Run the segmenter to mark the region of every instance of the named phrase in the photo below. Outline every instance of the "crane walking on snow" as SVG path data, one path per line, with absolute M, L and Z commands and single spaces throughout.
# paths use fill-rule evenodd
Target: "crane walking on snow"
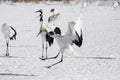
M 5 23 L 2 25 L 2 32 L 4 35 L 6 42 L 6 47 L 7 45 L 6 50 L 6 56 L 9 56 L 9 40 L 16 40 L 16 36 L 17 34 L 16 30 L 12 27 L 8 25 Z
M 76 22 L 69 22 L 68 25 L 68 29 L 67 33 L 63 36 L 61 35 L 61 31 L 59 27 L 57 27 L 53 30 L 55 31 L 48 34 L 52 36 L 51 37 L 57 38 L 56 39 L 60 47 L 60 50 L 58 54 L 54 57 L 48 58 L 51 59 L 57 58 L 60 53 L 61 53 L 62 57 L 61 55 L 61 60 L 49 66 L 47 66 L 45 67 L 49 68 L 57 64 L 62 62 L 63 60 L 63 54 L 66 49 L 69 50 L 67 49 L 71 50 L 72 49 L 72 45 L 74 44 L 78 46 L 79 48 L 81 46 L 83 41 L 83 38 L 82 35 L 83 37 L 82 33 L 82 23 L 80 18 L 80 16 Z

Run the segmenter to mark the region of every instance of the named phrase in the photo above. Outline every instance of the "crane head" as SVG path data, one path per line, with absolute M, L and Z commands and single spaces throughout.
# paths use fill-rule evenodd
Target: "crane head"
M 39 10 L 34 12 L 37 13 L 38 12 L 42 12 L 42 9 Z

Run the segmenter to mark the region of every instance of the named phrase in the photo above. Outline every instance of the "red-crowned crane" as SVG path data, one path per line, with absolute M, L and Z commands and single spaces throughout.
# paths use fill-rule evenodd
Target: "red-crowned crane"
M 55 21 L 58 17 L 60 14 L 61 13 L 57 13 L 59 12 L 55 9 L 51 9 L 50 12 L 53 13 L 48 19 L 48 23 L 51 23 L 52 22 L 55 27 Z
M 82 29 L 82 27 L 83 25 L 81 20 L 80 17 L 79 17 L 76 22 L 69 22 L 68 25 L 68 29 L 67 33 L 63 36 L 61 35 L 61 31 L 59 27 L 57 27 L 53 30 L 55 31 L 48 34 L 52 36 L 50 37 L 52 37 L 56 38 L 58 45 L 59 43 L 60 49 L 60 50 L 56 56 L 54 57 L 48 58 L 51 59 L 57 58 L 60 53 L 61 53 L 62 57 L 61 55 L 61 60 L 49 66 L 45 66 L 48 68 L 49 68 L 57 64 L 62 62 L 63 60 L 63 54 L 66 49 L 70 49 L 68 50 L 72 49 L 72 45 L 74 44 L 78 46 L 79 48 L 81 46 L 83 41 L 83 37 L 82 32 L 83 34 Z
M 12 27 L 8 25 L 5 23 L 2 25 L 2 32 L 4 35 L 6 42 L 6 56 L 9 56 L 9 40 L 16 40 L 16 36 L 17 34 L 16 30 Z
M 42 41 L 42 57 L 41 57 L 38 59 L 45 60 L 47 59 L 47 51 L 48 47 L 47 43 L 48 43 L 50 47 L 53 42 L 54 40 L 55 39 L 51 37 L 47 34 L 50 32 L 51 28 L 44 24 L 43 19 L 43 13 L 42 9 L 39 10 L 35 12 L 40 12 L 40 16 L 39 14 L 40 18 L 40 29 L 38 34 L 37 35 L 37 36 L 41 35 Z M 43 55 L 45 55 L 44 52 L 44 46 L 46 46 L 46 56 Z

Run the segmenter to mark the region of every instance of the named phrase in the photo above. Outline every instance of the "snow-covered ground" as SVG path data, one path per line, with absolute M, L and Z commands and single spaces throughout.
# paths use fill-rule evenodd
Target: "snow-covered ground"
M 81 11 L 81 6 L 80 4 L 72 5 L 63 4 L 51 5 L 41 3 L 37 4 L 31 4 L 33 3 L 28 4 L 22 3 L 20 4 L 18 3 L 10 5 L 10 4 L 1 3 L 0 6 L 0 26 L 4 23 L 6 23 L 14 27 L 17 31 L 17 40 L 15 41 L 10 41 L 10 55 L 13 57 L 4 57 L 5 53 L 5 47 L 6 49 L 4 37 L 0 29 L 0 80 L 28 80 L 26 79 L 33 80 L 116 80 L 120 79 L 120 25 L 120 8 L 114 10 L 113 7 L 109 6 L 98 6 L 94 5 L 88 6 L 84 8 Z M 53 8 L 57 9 L 60 13 L 60 15 L 59 20 L 56 21 L 56 25 L 61 28 L 63 36 L 66 32 L 68 27 L 68 22 L 71 21 L 75 21 L 80 15 L 84 25 L 83 34 L 84 42 L 83 40 L 83 45 L 79 48 L 74 45 L 75 46 L 73 46 L 75 50 L 79 55 L 80 56 L 75 56 L 74 54 L 64 53 L 64 59 L 63 63 L 61 63 L 49 69 L 46 69 L 45 66 L 49 65 L 59 60 L 60 58 L 53 60 L 42 61 L 38 59 L 41 54 L 41 38 L 36 36 L 39 30 L 40 25 L 39 24 L 39 18 L 36 16 L 40 15 L 34 12 L 39 9 L 43 9 L 46 22 L 47 22 L 47 18 L 51 15 L 49 11 L 52 7 Z M 58 44 L 55 41 L 55 45 L 48 49 L 49 55 L 48 53 L 49 58 L 50 56 L 54 56 L 58 53 L 59 48 Z

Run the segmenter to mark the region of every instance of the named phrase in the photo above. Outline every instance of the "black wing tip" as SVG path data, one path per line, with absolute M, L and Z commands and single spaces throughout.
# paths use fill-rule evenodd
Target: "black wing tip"
M 83 40 L 77 41 L 78 40 L 74 40 L 73 43 L 74 43 L 79 47 L 83 46 L 82 45 Z
M 14 34 L 11 38 L 10 36 L 10 40 L 16 40 L 16 36 Z
M 81 47 L 83 42 L 83 39 L 82 32 L 81 30 L 81 35 L 80 37 L 76 31 L 76 34 L 78 38 L 78 40 L 74 40 L 73 43 L 77 45 L 79 47 Z
M 11 26 L 10 27 L 15 33 L 11 38 L 10 36 L 10 40 L 16 40 L 16 37 L 17 33 L 15 29 Z

